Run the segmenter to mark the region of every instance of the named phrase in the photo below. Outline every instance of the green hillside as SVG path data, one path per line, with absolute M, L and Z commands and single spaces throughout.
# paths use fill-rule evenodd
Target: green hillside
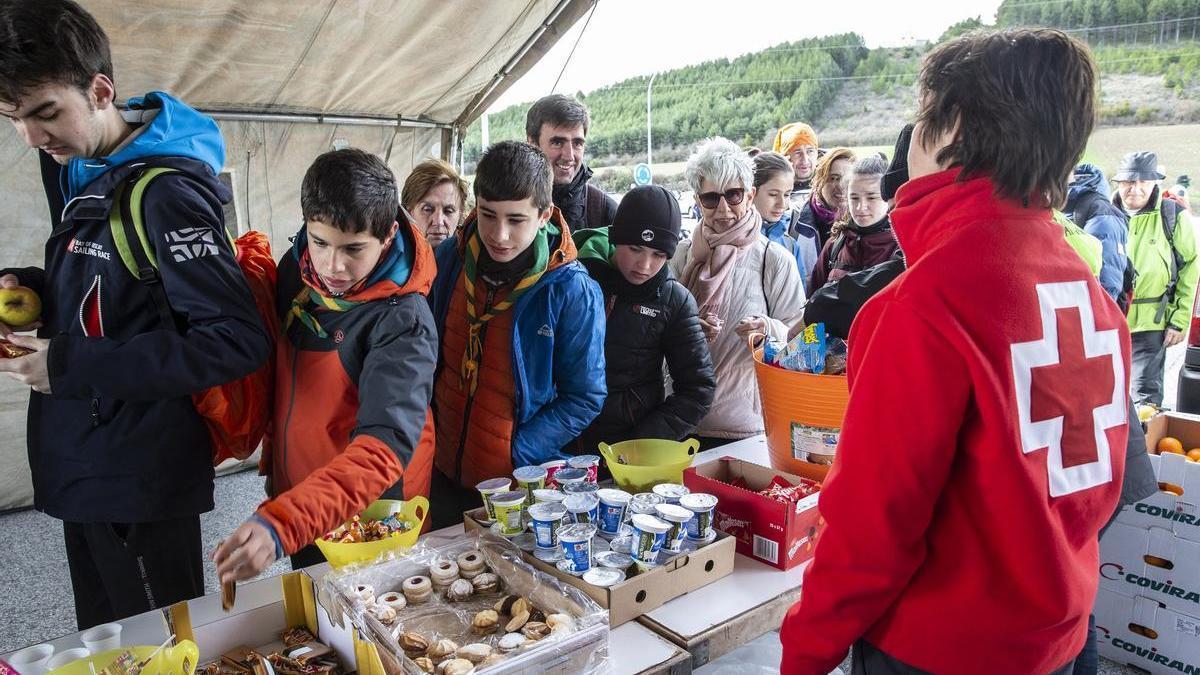
M 697 140 L 720 134 L 746 145 L 767 145 L 780 125 L 793 120 L 810 121 L 819 131 L 830 130 L 829 140 L 848 145 L 872 145 L 888 141 L 915 107 L 914 83 L 922 58 L 931 45 L 897 48 L 867 49 L 860 35 L 844 34 L 785 43 L 733 59 L 715 60 L 657 74 L 653 87 L 653 134 L 655 163 L 682 161 Z M 980 27 L 1051 26 L 1067 30 L 1091 44 L 1102 74 L 1102 125 L 1200 123 L 1200 0 L 1062 0 L 1004 0 L 995 17 L 969 19 L 946 29 L 941 41 Z M 577 95 L 591 110 L 593 123 L 588 140 L 589 162 L 595 166 L 623 166 L 639 161 L 645 155 L 647 75 Z M 490 140 L 523 139 L 527 102 L 489 116 Z M 471 126 L 463 143 L 468 173 L 482 150 L 479 122 Z

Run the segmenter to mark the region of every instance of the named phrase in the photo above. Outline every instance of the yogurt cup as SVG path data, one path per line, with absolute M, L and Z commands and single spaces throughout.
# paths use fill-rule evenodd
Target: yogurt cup
M 536 489 L 532 491 L 533 501 L 534 504 L 541 503 L 552 503 L 561 504 L 567 495 L 559 490 L 545 488 L 541 489 Z
M 595 484 L 598 479 L 598 470 L 601 459 L 598 455 L 582 455 L 573 457 L 567 459 L 567 466 L 571 468 L 580 468 L 587 470 L 587 482 Z
M 584 482 L 577 483 L 570 483 L 562 487 L 565 494 L 595 493 L 599 490 L 598 485 L 594 483 Z
M 690 511 L 693 515 L 686 525 L 688 539 L 694 541 L 707 541 L 713 537 L 712 520 L 713 512 L 718 502 L 717 498 L 711 494 L 697 493 L 683 496 L 680 500 L 680 506 Z
M 565 491 L 567 486 L 574 483 L 585 483 L 588 474 L 586 469 L 576 469 L 567 467 L 559 469 L 554 475 L 556 483 Z
M 582 574 L 591 568 L 591 541 L 597 531 L 595 525 L 588 523 L 575 523 L 562 527 L 559 531 L 559 540 L 563 555 L 563 563 L 570 573 L 577 574 Z
M 563 503 L 566 508 L 569 520 L 573 523 L 594 523 L 598 517 L 600 499 L 594 494 L 576 494 L 567 496 Z
M 597 491 L 597 496 L 600 501 L 600 506 L 598 523 L 601 534 L 614 536 L 618 534 L 632 498 L 630 494 L 622 490 L 605 488 Z
M 623 570 L 605 567 L 593 567 L 583 574 L 583 580 L 587 583 L 594 586 L 605 588 L 613 586 L 625 580 L 626 576 Z
M 624 570 L 630 567 L 634 562 L 631 556 L 627 554 L 614 551 L 607 551 L 609 552 L 596 553 L 594 557 L 597 565 L 610 568 Z
M 527 496 L 526 490 L 516 490 L 494 494 L 489 498 L 494 511 L 498 534 L 507 537 L 515 536 L 520 534 L 525 530 L 522 512 Z
M 665 503 L 675 504 L 679 504 L 682 497 L 690 493 L 690 490 L 683 485 L 671 483 L 666 483 L 657 485 L 652 488 L 653 493 L 664 498 Z
M 485 480 L 476 485 L 477 490 L 480 492 L 487 517 L 488 522 L 494 521 L 496 517 L 495 511 L 490 500 L 492 495 L 510 491 L 512 483 L 511 479 L 502 477 Z
M 563 523 L 563 519 L 567 512 L 566 507 L 560 503 L 550 503 L 536 503 L 530 506 L 528 510 L 537 547 L 544 549 L 554 549 L 559 545 L 558 533 Z
M 546 479 L 548 472 L 544 467 L 538 466 L 524 466 L 516 469 L 513 473 L 517 488 L 526 490 L 527 494 L 526 508 L 535 502 L 533 492 L 536 490 L 544 488 Z
M 545 485 L 551 488 L 558 488 L 559 486 L 555 478 L 557 471 L 566 467 L 566 460 L 551 460 L 539 465 L 547 470 L 547 475 Z
M 693 513 L 682 506 L 667 504 L 660 504 L 655 507 L 657 517 L 671 525 L 671 529 L 667 532 L 663 548 L 674 553 L 679 553 L 687 534 L 687 523 L 692 519 Z
M 648 564 L 653 564 L 657 562 L 658 555 L 664 543 L 667 532 L 671 529 L 671 525 L 654 516 L 644 514 L 640 514 L 633 517 L 633 529 L 631 554 L 635 561 Z

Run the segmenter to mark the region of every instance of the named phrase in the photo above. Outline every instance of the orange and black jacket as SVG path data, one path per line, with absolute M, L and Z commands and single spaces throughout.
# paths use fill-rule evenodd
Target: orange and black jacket
M 434 449 L 433 423 L 429 410 L 437 352 L 437 332 L 426 298 L 435 275 L 432 251 L 419 233 L 408 223 L 401 223 L 397 236 L 377 268 L 359 290 L 353 290 L 341 299 L 357 305 L 342 311 L 307 305 L 319 326 L 319 331 L 292 316 L 292 301 L 305 287 L 298 265 L 308 241 L 302 228 L 290 253 L 279 263 L 278 298 L 284 338 L 278 342 L 276 390 L 273 423 L 264 445 L 262 472 L 270 477 L 270 498 L 260 506 L 256 515 L 273 528 L 283 552 L 291 555 L 381 498 L 407 499 L 417 495 L 428 496 Z

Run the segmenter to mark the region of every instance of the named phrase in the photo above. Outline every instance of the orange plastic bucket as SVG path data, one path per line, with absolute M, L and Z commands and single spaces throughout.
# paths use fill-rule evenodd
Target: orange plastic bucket
M 817 480 L 823 480 L 830 466 L 818 462 L 831 462 L 848 403 L 848 379 L 841 375 L 820 375 L 791 371 L 763 363 L 763 348 L 754 346 L 759 336 L 751 336 L 750 345 L 760 397 L 770 459 L 773 468 Z

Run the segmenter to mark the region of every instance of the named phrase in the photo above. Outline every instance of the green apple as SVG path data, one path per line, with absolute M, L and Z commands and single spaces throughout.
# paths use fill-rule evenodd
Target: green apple
M 41 312 L 41 301 L 36 292 L 26 287 L 19 286 L 14 288 L 0 288 L 0 321 L 11 327 L 23 327 L 34 323 L 39 319 Z

